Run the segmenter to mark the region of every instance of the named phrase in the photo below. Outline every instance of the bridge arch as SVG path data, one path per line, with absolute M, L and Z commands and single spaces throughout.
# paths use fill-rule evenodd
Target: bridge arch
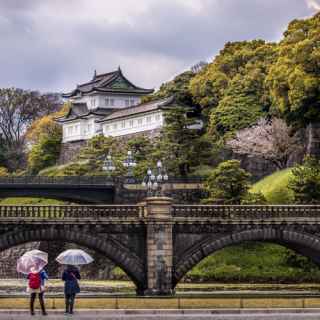
M 214 237 L 207 238 L 197 243 L 184 253 L 174 266 L 173 279 L 173 289 L 184 275 L 200 262 L 201 260 L 222 249 L 228 246 L 235 245 L 249 241 L 258 241 L 271 242 L 279 244 L 289 248 L 299 253 L 312 259 L 315 263 L 320 264 L 320 238 L 314 235 L 299 231 L 287 229 L 281 230 L 273 228 L 258 228 L 254 229 L 226 234 L 213 238 Z
M 146 285 L 144 266 L 142 260 L 123 245 L 115 239 L 109 236 L 102 238 L 95 235 L 89 232 L 84 232 L 76 229 L 54 226 L 48 227 L 36 226 L 32 228 L 24 229 L 17 228 L 18 230 L 0 235 L 0 252 L 15 246 L 30 242 L 45 241 L 63 241 L 77 244 L 88 248 L 98 252 L 104 255 L 118 266 L 121 267 L 135 284 L 138 292 L 144 290 Z

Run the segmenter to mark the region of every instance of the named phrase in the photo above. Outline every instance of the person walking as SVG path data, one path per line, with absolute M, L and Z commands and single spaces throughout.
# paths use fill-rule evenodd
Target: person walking
M 48 276 L 45 270 L 43 269 L 39 272 L 37 272 L 35 268 L 31 268 L 31 272 L 29 273 L 27 277 L 28 281 L 28 285 L 27 290 L 30 294 L 30 313 L 31 315 L 35 315 L 34 308 L 34 304 L 36 297 L 37 293 L 38 294 L 39 302 L 41 307 L 42 315 L 47 315 L 46 309 L 45 308 L 44 297 L 45 285 L 45 281 L 48 280 Z
M 62 279 L 65 283 L 64 287 L 65 301 L 65 313 L 68 314 L 73 314 L 73 311 L 76 294 L 80 292 L 80 287 L 78 282 L 81 278 L 79 271 L 75 266 L 71 265 L 67 265 L 67 266 L 62 275 Z

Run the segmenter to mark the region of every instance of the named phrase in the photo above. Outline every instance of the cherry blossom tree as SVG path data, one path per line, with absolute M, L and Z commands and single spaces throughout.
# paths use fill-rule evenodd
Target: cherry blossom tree
M 256 125 L 238 131 L 235 137 L 227 142 L 227 145 L 236 153 L 251 156 L 258 156 L 274 164 L 279 169 L 283 169 L 287 167 L 289 159 L 292 153 L 297 151 L 299 148 L 299 141 L 296 135 L 292 134 L 292 128 L 286 124 L 284 120 L 276 118 L 269 120 L 263 118 L 258 121 Z

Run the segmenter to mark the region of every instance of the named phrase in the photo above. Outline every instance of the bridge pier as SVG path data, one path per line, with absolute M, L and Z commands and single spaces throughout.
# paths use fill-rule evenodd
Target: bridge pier
M 173 249 L 173 240 L 172 231 L 173 227 L 172 222 L 172 199 L 165 197 L 150 197 L 145 200 L 145 214 L 147 218 L 147 233 L 146 237 L 147 245 L 147 288 L 144 293 L 146 295 L 169 295 L 173 294 L 172 285 Z

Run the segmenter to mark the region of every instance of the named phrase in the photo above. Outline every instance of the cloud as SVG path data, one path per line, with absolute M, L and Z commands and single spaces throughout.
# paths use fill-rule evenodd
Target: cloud
M 173 76 L 201 60 L 211 60 L 219 51 L 227 41 L 235 41 L 248 39 L 261 38 L 271 41 L 279 40 L 289 21 L 295 18 L 304 17 L 311 14 L 311 9 L 301 0 L 143 0 L 104 1 L 100 0 L 58 0 L 52 1 L 34 0 L 0 1 L 0 34 L 1 42 L 0 69 L 0 87 L 12 86 L 53 91 L 66 91 L 72 89 L 76 84 L 91 78 L 95 68 L 99 72 L 111 71 L 121 65 L 123 72 L 137 85 L 147 87 L 156 87 Z
M 320 11 L 320 2 L 317 0 L 306 0 L 306 2 L 309 8 L 310 8 L 316 11 Z

